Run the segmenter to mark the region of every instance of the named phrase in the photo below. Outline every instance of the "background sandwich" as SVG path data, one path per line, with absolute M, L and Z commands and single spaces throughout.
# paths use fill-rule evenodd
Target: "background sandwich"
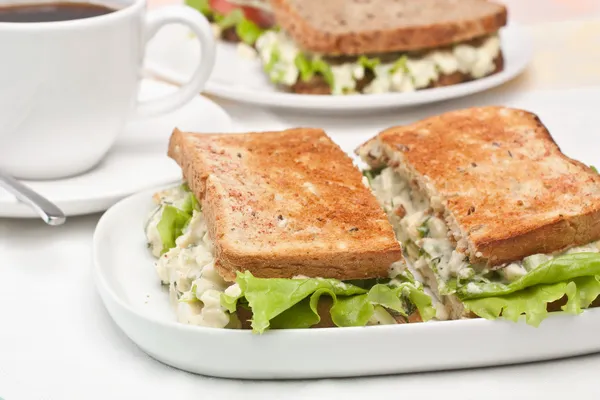
M 447 318 L 454 319 L 476 315 L 493 319 L 501 316 L 513 320 L 524 314 L 530 324 L 536 325 L 547 316 L 547 311 L 561 309 L 574 314 L 593 304 L 600 294 L 600 259 L 598 244 L 600 237 L 600 177 L 596 171 L 564 155 L 538 117 L 526 111 L 499 107 L 482 107 L 450 112 L 405 126 L 389 128 L 356 150 L 373 169 L 366 172 L 372 188 L 384 207 L 403 246 L 405 256 L 447 308 Z
M 503 70 L 503 59 L 498 32 L 507 22 L 507 12 L 504 6 L 484 0 L 366 0 L 270 0 L 278 29 L 269 30 L 261 35 L 255 44 L 267 74 L 272 82 L 297 93 L 316 94 L 334 94 L 406 92 L 433 87 L 451 85 L 491 75 Z
M 186 184 L 157 194 L 154 198 L 158 205 L 147 222 L 146 233 L 152 253 L 157 256 L 156 269 L 163 283 L 169 285 L 172 300 L 180 322 L 206 326 L 236 328 L 252 326 L 255 331 L 262 332 L 268 328 L 305 328 L 315 326 L 357 326 L 395 323 L 430 319 L 434 313 L 430 298 L 404 268 L 400 247 L 385 214 L 348 156 L 319 129 L 294 129 L 289 131 L 225 135 L 192 134 L 175 130 L 170 141 L 169 154 L 181 167 Z

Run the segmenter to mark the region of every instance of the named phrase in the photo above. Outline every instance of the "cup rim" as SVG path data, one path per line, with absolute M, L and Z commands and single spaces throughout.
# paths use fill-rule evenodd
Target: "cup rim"
M 146 0 L 135 0 L 124 7 L 109 13 L 97 16 L 72 20 L 60 21 L 26 22 L 28 23 L 10 22 L 0 22 L 0 31 L 33 31 L 42 29 L 45 30 L 58 30 L 98 26 L 109 23 L 121 18 L 138 12 L 140 8 L 146 8 Z M 67 2 L 77 3 L 81 3 L 105 5 L 101 1 L 79 0 L 70 0 Z M 32 2 L 32 4 L 40 4 L 38 3 Z M 10 4 L 5 5 L 10 7 Z

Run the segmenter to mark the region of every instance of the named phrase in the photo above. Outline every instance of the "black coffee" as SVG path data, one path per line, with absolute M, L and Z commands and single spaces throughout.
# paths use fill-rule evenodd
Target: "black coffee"
M 30 23 L 35 22 L 47 22 L 72 20 L 88 18 L 108 14 L 117 10 L 101 5 L 86 3 L 68 3 L 46 3 L 6 6 L 0 7 L 0 22 Z

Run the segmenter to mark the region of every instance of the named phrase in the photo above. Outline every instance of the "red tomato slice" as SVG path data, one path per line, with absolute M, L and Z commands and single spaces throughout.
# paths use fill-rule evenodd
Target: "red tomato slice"
M 273 16 L 269 13 L 265 11 L 255 8 L 251 7 L 240 7 L 231 3 L 226 0 L 210 0 L 210 5 L 212 9 L 221 14 L 227 14 L 236 9 L 240 8 L 244 14 L 246 18 L 250 20 L 258 25 L 263 28 L 268 28 L 274 25 L 274 21 Z

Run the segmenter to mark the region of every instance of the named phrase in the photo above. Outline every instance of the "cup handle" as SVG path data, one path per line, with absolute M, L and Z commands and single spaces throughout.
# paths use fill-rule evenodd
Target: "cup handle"
M 194 9 L 186 6 L 167 6 L 147 13 L 145 28 L 145 44 L 165 25 L 174 23 L 186 25 L 194 34 L 201 46 L 201 59 L 189 82 L 179 88 L 176 92 L 157 99 L 139 102 L 135 111 L 135 117 L 148 117 L 166 113 L 181 107 L 201 92 L 213 69 L 215 62 L 216 45 L 211 27 L 207 19 Z

